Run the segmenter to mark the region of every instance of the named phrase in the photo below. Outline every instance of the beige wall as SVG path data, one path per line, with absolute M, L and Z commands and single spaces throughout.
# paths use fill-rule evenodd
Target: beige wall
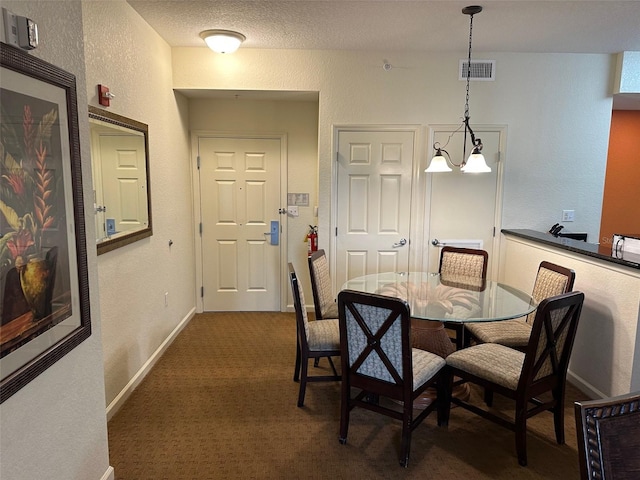
M 470 104 L 472 124 L 508 125 L 502 227 L 545 230 L 561 220 L 562 209 L 574 209 L 576 219 L 566 230 L 587 231 L 592 239 L 598 236 L 612 102 L 611 83 L 616 59 L 609 55 L 569 54 L 518 54 L 477 52 L 476 59 L 496 59 L 496 82 L 472 82 Z M 463 113 L 464 83 L 457 79 L 458 61 L 465 53 L 431 53 L 365 52 L 241 49 L 232 56 L 215 55 L 208 48 L 172 48 L 174 88 L 199 89 L 298 90 L 319 92 L 319 215 L 320 237 L 326 236 L 330 228 L 333 158 L 332 126 L 351 124 L 457 124 Z M 430 142 L 423 133 L 418 157 L 424 166 L 431 155 Z M 382 70 L 382 57 L 396 67 L 388 71 Z
M 274 133 L 287 135 L 287 184 L 288 192 L 309 193 L 309 207 L 299 207 L 299 217 L 280 217 L 286 221 L 287 229 L 283 234 L 288 238 L 286 257 L 283 261 L 291 261 L 299 274 L 306 292 L 311 292 L 307 261 L 307 244 L 303 242 L 310 225 L 317 225 L 317 219 L 314 215 L 314 206 L 318 204 L 317 190 L 318 146 L 318 102 L 282 101 L 223 100 L 207 100 L 195 99 L 190 101 L 190 114 L 189 121 L 192 132 L 202 131 L 232 133 Z M 289 297 L 288 305 L 292 305 L 288 284 L 284 284 Z
M 59 480 L 82 480 L 106 478 L 112 472 L 109 466 L 105 410 L 100 311 L 95 248 L 95 235 L 93 222 L 86 222 L 88 249 L 90 304 L 92 327 L 92 335 L 3 403 L 0 407 L 0 478 L 8 480 L 46 479 Z M 1 5 L 16 14 L 31 18 L 38 23 L 40 46 L 29 54 L 43 59 L 75 75 L 79 116 L 87 115 L 87 102 L 83 44 L 82 11 L 80 1 L 17 2 L 3 1 Z M 80 132 L 83 186 L 86 213 L 92 210 L 91 170 L 88 123 L 80 121 Z
M 126 2 L 92 2 L 83 3 L 83 20 L 85 32 L 86 94 L 91 105 L 98 106 L 97 84 L 107 85 L 115 96 L 107 110 L 149 124 L 149 154 L 153 236 L 99 256 L 97 260 L 97 269 L 101 291 L 99 307 L 102 319 L 106 400 L 111 415 L 129 392 L 125 387 L 136 381 L 157 357 L 167 341 L 194 313 L 195 299 L 193 216 L 191 196 L 191 177 L 189 165 L 188 104 L 183 96 L 172 91 L 171 49 Z M 165 306 L 165 292 L 168 292 L 168 306 Z

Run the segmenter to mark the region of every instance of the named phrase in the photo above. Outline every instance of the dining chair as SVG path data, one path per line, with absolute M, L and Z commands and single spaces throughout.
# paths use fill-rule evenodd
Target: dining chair
M 439 271 L 442 278 L 451 277 L 465 277 L 468 281 L 475 278 L 478 282 L 478 287 L 481 287 L 482 282 L 486 280 L 488 257 L 488 253 L 481 249 L 475 249 L 447 246 L 441 248 Z M 454 332 L 454 336 L 452 340 L 455 344 L 457 349 L 461 349 L 465 344 L 465 329 L 463 324 L 458 322 L 443 322 L 446 329 Z
M 338 318 L 338 310 L 336 301 L 332 291 L 331 279 L 329 272 L 329 266 L 325 252 L 322 248 L 311 254 L 308 258 L 308 263 L 309 267 L 316 319 L 323 319 Z
M 527 347 L 534 319 L 536 314 L 535 310 L 527 316 L 519 319 L 494 322 L 478 323 L 469 323 L 465 325 L 466 332 L 465 337 L 466 346 L 469 346 L 472 339 L 477 343 L 496 343 L 524 351 Z M 572 291 L 575 279 L 575 272 L 571 269 L 548 262 L 542 261 L 539 266 L 532 293 L 533 299 L 538 303 L 546 298 Z
M 601 479 L 630 480 L 640 479 L 640 390 L 633 393 L 601 399 L 574 403 L 580 467 L 580 480 Z
M 339 440 L 341 444 L 346 444 L 351 410 L 356 406 L 400 420 L 402 424 L 400 464 L 404 467 L 408 466 L 412 431 L 437 407 L 439 425 L 444 425 L 445 400 L 447 396 L 442 374 L 445 361 L 439 356 L 429 352 L 411 347 L 410 338 L 410 309 L 407 303 L 399 298 L 343 289 L 338 296 L 339 319 L 341 348 L 341 362 L 343 375 L 341 393 L 341 410 Z M 429 387 L 436 384 L 437 398 L 414 417 L 413 401 Z M 380 396 L 402 404 L 391 403 L 387 406 L 380 402 Z
M 332 319 L 338 319 L 338 310 L 336 300 L 332 293 L 331 279 L 329 273 L 329 266 L 325 252 L 322 248 L 311 254 L 308 258 L 310 277 L 314 304 L 315 320 Z M 317 367 L 319 363 L 319 358 L 314 359 L 314 366 Z
M 515 401 L 515 419 L 509 420 L 461 398 L 449 397 L 448 407 L 453 403 L 515 432 L 516 448 L 519 465 L 527 465 L 526 438 L 526 423 L 528 418 L 545 411 L 553 412 L 556 440 L 558 444 L 564 444 L 564 405 L 566 374 L 584 298 L 583 292 L 569 292 L 543 300 L 537 309 L 529 341 L 525 352 L 498 344 L 484 343 L 453 352 L 446 359 L 447 366 L 445 370 L 449 384 L 453 384 L 454 375 L 464 382 L 477 384 L 485 389 L 485 399 L 489 405 L 495 392 Z M 545 399 L 540 398 L 545 393 Z
M 340 357 L 340 343 L 338 319 L 333 319 L 318 321 L 309 321 L 306 310 L 304 295 L 303 291 L 299 284 L 293 265 L 289 262 L 288 267 L 296 317 L 297 343 L 296 361 L 293 381 L 300 382 L 298 401 L 298 407 L 303 407 L 307 382 L 337 381 L 342 378 L 337 372 L 332 357 Z M 327 357 L 334 375 L 321 375 L 309 376 L 308 371 L 308 363 L 310 358 L 315 358 Z

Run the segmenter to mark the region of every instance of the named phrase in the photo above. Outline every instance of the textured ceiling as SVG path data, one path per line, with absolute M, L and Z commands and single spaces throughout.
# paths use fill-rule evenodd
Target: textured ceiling
M 469 17 L 461 13 L 462 8 L 473 3 L 469 1 L 399 0 L 358 0 L 352 1 L 306 0 L 275 1 L 269 0 L 240 1 L 220 0 L 203 1 L 187 0 L 126 0 L 170 46 L 205 47 L 199 33 L 204 30 L 217 28 L 239 31 L 247 37 L 241 48 L 279 49 L 367 50 L 384 52 L 407 51 L 467 52 Z M 570 0 L 566 1 L 482 0 L 483 11 L 473 17 L 473 54 L 482 52 L 593 53 L 611 54 L 626 51 L 640 51 L 640 0 L 622 1 Z M 640 95 L 615 98 L 615 108 L 640 109 Z
M 470 1 L 397 0 L 357 1 L 302 0 L 282 1 L 260 0 L 251 1 L 127 0 L 131 6 L 172 46 L 203 46 L 199 33 L 205 29 L 219 28 L 239 31 L 248 37 L 242 47 L 270 49 L 327 49 L 401 51 L 466 51 L 469 17 L 460 12 Z M 502 52 L 578 53 L 615 53 L 623 51 L 640 51 L 640 1 L 566 1 L 482 0 L 483 12 L 474 16 L 473 51 Z

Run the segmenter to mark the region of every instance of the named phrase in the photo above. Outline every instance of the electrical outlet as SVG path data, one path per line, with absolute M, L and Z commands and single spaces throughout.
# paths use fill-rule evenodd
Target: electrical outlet
M 168 305 L 169 292 L 165 292 L 164 297 L 164 302 L 166 308 Z
M 573 210 L 563 210 L 562 213 L 562 221 L 565 222 L 573 222 L 574 220 L 575 215 L 575 211 Z

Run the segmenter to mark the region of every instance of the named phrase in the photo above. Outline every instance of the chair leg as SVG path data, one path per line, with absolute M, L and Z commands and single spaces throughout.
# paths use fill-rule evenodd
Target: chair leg
M 555 401 L 555 405 L 552 410 L 554 417 L 554 425 L 557 443 L 561 445 L 565 443 L 564 425 L 564 383 L 557 387 L 558 388 L 551 390 Z
M 350 417 L 350 387 L 347 380 L 343 379 L 341 387 L 341 408 L 340 423 L 339 442 L 342 444 L 346 444 Z
M 304 401 L 307 381 L 308 371 L 308 358 L 302 359 L 301 368 L 300 384 L 298 401 L 297 406 L 301 408 L 304 404 Z
M 318 367 L 320 358 L 318 357 L 319 358 L 315 358 L 314 361 L 314 367 L 318 368 L 316 367 Z
M 401 448 L 400 465 L 405 468 L 408 467 L 410 453 L 411 437 L 411 428 L 413 408 L 412 402 L 405 401 L 403 407 L 402 433 L 401 444 Z
M 465 341 L 465 331 L 464 326 L 465 325 L 461 324 L 460 325 L 456 327 L 456 349 L 460 351 L 463 347 L 464 349 Z
M 527 404 L 526 400 L 516 400 L 515 425 L 516 449 L 519 463 L 522 467 L 527 465 L 526 436 L 527 408 Z
M 337 376 L 338 376 L 338 374 L 334 364 L 331 357 L 327 357 L 328 360 L 332 369 L 334 375 Z
M 437 381 L 436 387 L 437 389 L 437 422 L 438 426 L 448 426 L 448 423 L 450 414 L 452 385 L 453 383 L 453 374 L 444 374 Z
M 299 340 L 297 340 L 296 345 L 296 355 L 295 368 L 294 375 L 293 379 L 295 383 L 299 381 L 299 377 L 301 364 L 301 351 L 300 347 Z
M 484 391 L 484 400 L 485 404 L 489 407 L 491 407 L 493 402 L 493 391 L 489 389 L 485 388 Z

